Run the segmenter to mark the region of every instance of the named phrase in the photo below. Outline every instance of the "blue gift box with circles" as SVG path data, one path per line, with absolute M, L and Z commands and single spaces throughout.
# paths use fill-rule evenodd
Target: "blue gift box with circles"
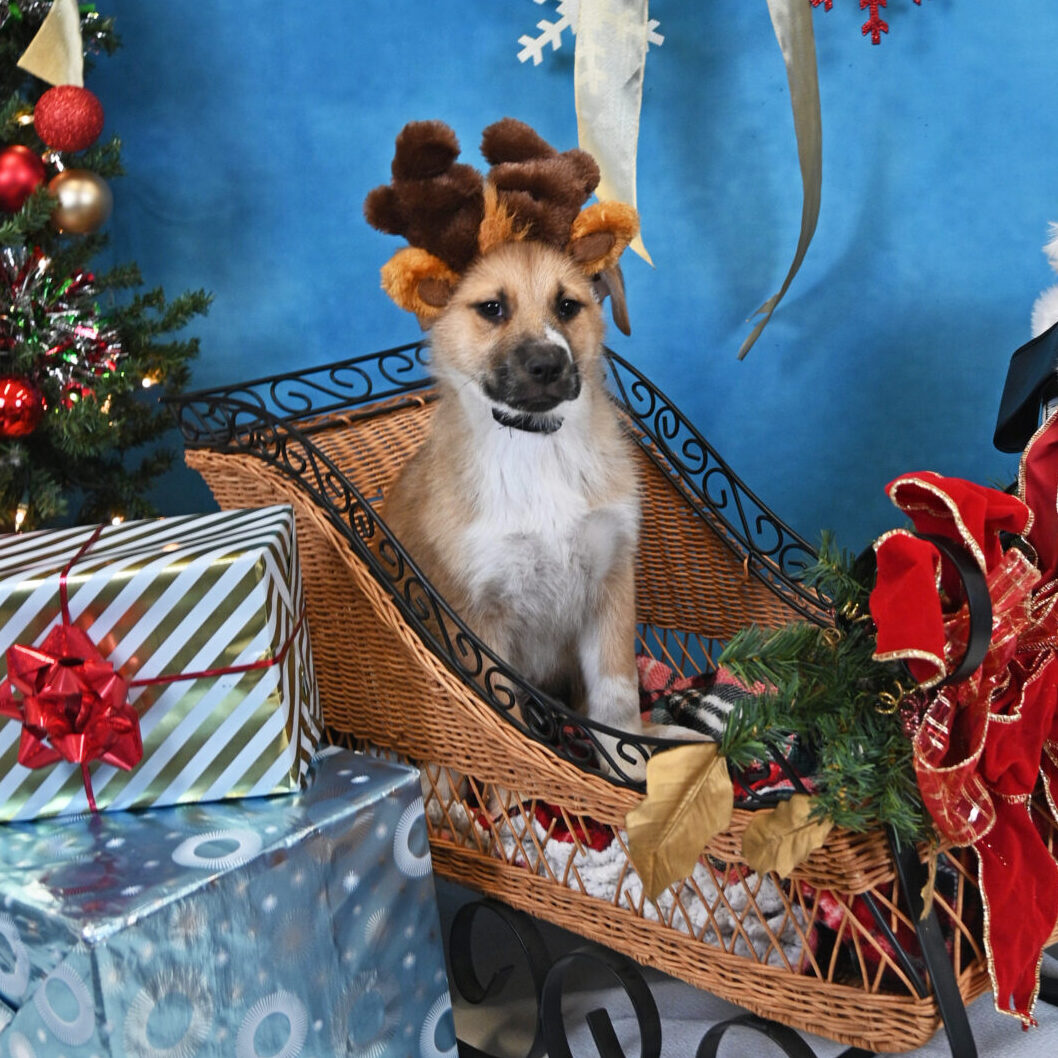
M 340 1055 L 456 1057 L 455 1039 L 418 773 L 411 768 L 336 749 L 314 759 L 306 791 L 291 795 L 0 825 L 0 1058 L 118 1058 L 333 1058 Z

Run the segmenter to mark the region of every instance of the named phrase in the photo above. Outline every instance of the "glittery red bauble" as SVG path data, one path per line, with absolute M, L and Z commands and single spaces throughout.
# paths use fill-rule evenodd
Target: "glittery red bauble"
M 0 437 L 7 439 L 27 436 L 35 430 L 45 410 L 43 395 L 31 381 L 11 376 L 0 376 Z
M 20 145 L 13 145 L 0 152 L 0 208 L 11 213 L 18 210 L 36 187 L 42 183 L 46 174 L 44 165 L 40 157 L 27 147 Z
M 104 122 L 104 115 L 101 103 L 91 91 L 77 85 L 59 85 L 46 90 L 34 107 L 34 125 L 37 133 L 46 145 L 57 151 L 81 151 L 92 145 L 100 135 Z

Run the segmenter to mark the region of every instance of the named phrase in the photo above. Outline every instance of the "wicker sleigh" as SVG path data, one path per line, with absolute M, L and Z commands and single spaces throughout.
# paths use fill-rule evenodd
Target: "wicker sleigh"
M 710 843 L 694 875 L 655 902 L 646 900 L 627 856 L 622 820 L 643 794 L 632 782 L 602 775 L 588 763 L 595 736 L 491 654 L 452 614 L 374 512 L 388 482 L 425 433 L 432 395 L 423 346 L 412 345 L 307 371 L 184 396 L 177 405 L 189 465 L 202 474 L 223 509 L 291 502 L 296 516 L 311 635 L 330 738 L 346 745 L 380 748 L 423 765 L 433 867 L 440 874 L 787 1025 L 872 1051 L 914 1050 L 990 985 L 980 939 L 980 911 L 973 871 L 957 856 L 949 857 L 948 884 L 937 892 L 931 942 L 918 924 L 918 857 L 895 858 L 885 833 L 837 833 L 787 880 L 753 875 L 740 860 L 740 838 L 755 806 L 747 781 L 729 830 Z M 773 627 L 797 617 L 826 621 L 825 607 L 795 579 L 812 551 L 751 494 L 676 408 L 627 362 L 610 355 L 612 389 L 638 445 L 644 514 L 637 580 L 640 650 L 687 674 L 710 668 L 719 645 L 747 623 Z M 528 726 L 507 691 L 513 684 L 530 704 Z M 628 761 L 657 747 L 630 741 L 621 751 Z M 609 873 L 598 883 L 598 844 Z

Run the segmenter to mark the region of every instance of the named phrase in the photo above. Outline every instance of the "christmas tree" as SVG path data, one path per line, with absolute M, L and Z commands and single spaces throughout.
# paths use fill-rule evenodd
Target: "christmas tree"
M 187 382 L 198 339 L 175 337 L 193 317 L 206 311 L 210 298 L 204 291 L 187 292 L 167 302 L 161 289 L 139 291 L 143 281 L 134 263 L 94 275 L 88 264 L 107 242 L 101 230 L 112 208 L 108 180 L 121 175 L 120 140 L 99 141 L 103 123 L 102 103 L 83 84 L 82 71 L 90 73 L 94 61 L 120 46 L 111 19 L 101 16 L 94 5 L 67 0 L 21 0 L 0 5 L 0 531 L 7 532 L 72 521 L 87 523 L 158 514 L 146 495 L 152 482 L 170 467 L 174 454 L 158 445 L 172 422 L 156 396 L 178 390 Z

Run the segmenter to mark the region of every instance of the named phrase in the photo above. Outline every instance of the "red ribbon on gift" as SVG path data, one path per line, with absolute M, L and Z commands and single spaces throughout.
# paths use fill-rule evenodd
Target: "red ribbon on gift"
M 86 633 L 69 620 L 67 578 L 74 564 L 96 543 L 103 529 L 100 525 L 61 571 L 59 585 L 62 622 L 51 628 L 40 647 L 14 645 L 6 652 L 8 676 L 0 685 L 0 714 L 23 722 L 17 761 L 27 768 L 47 767 L 62 759 L 80 765 L 90 811 L 97 811 L 88 765 L 96 759 L 129 771 L 144 755 L 137 711 L 127 703 L 129 684 L 101 654 Z
M 105 527 L 99 525 L 61 571 L 59 579 L 61 622 L 51 628 L 40 647 L 14 645 L 6 651 L 8 675 L 0 684 L 0 715 L 21 721 L 22 729 L 17 762 L 30 769 L 50 766 L 62 759 L 79 765 L 90 811 L 97 811 L 88 765 L 97 760 L 129 771 L 142 759 L 143 749 L 138 712 L 127 700 L 129 688 L 253 671 L 282 663 L 304 620 L 303 612 L 280 650 L 275 655 L 252 662 L 217 669 L 128 680 L 121 676 L 99 651 L 86 633 L 72 622 L 69 609 L 67 580 L 73 567 L 95 544 Z
M 870 609 L 877 628 L 877 659 L 903 660 L 922 689 L 936 688 L 912 737 L 915 771 L 924 802 L 939 832 L 954 845 L 974 847 L 978 860 L 978 881 L 985 913 L 984 941 L 997 1009 L 1032 1025 L 1043 949 L 1058 924 L 1058 864 L 1035 823 L 1033 793 L 1042 774 L 1058 760 L 1058 619 L 1056 572 L 1058 528 L 1058 421 L 1051 421 L 1045 447 L 1031 441 L 1024 457 L 1020 497 L 930 473 L 903 476 L 887 487 L 891 500 L 911 517 L 917 531 L 956 541 L 972 558 L 985 577 L 992 604 L 991 641 L 980 667 L 962 682 L 940 685 L 961 659 L 969 633 L 970 616 L 960 577 L 933 543 L 898 529 L 877 540 L 878 575 Z M 1022 535 L 1047 559 L 1040 569 L 1017 547 L 1004 548 L 1003 533 Z M 1016 922 L 1018 928 L 993 928 L 993 923 Z

